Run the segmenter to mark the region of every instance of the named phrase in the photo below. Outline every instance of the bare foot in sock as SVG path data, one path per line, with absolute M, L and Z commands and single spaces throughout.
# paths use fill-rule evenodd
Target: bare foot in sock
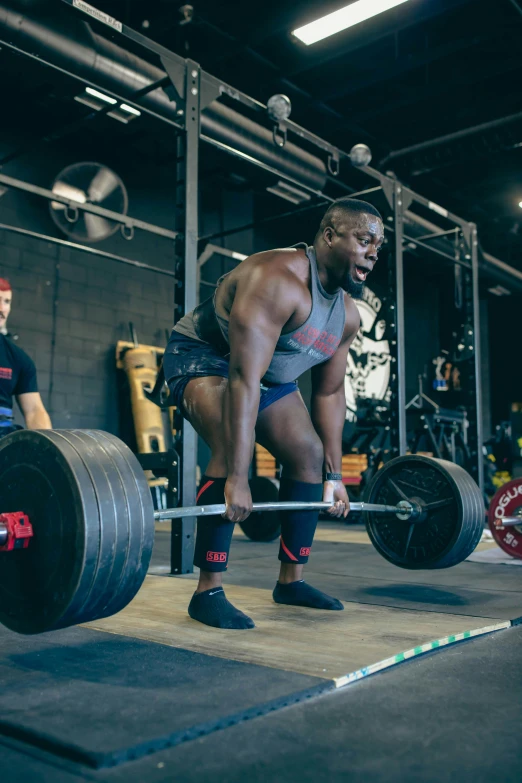
M 300 580 L 286 584 L 277 583 L 273 593 L 273 599 L 276 603 L 306 607 L 331 610 L 344 610 L 343 604 L 338 600 L 309 585 L 304 580 Z
M 194 593 L 188 608 L 188 613 L 191 618 L 209 626 L 224 629 L 250 629 L 255 627 L 254 622 L 242 612 L 234 607 L 226 598 L 224 591 L 222 587 L 217 587 L 200 593 Z

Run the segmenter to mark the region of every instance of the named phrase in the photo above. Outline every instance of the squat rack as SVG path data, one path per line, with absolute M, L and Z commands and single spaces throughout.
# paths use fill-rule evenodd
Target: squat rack
M 23 24 L 28 15 L 0 7 L 0 39 L 7 46 L 106 92 L 135 108 L 170 124 L 177 135 L 175 231 L 171 233 L 175 249 L 175 322 L 197 304 L 201 258 L 198 264 L 198 172 L 200 139 L 285 180 L 326 204 L 336 199 L 325 192 L 326 184 L 336 184 L 346 193 L 357 191 L 340 178 L 341 164 L 351 160 L 350 155 L 288 119 L 274 120 L 272 130 L 267 129 L 267 107 L 201 69 L 197 62 L 179 56 L 82 0 L 61 0 L 67 5 L 88 16 L 92 25 L 103 25 L 104 36 L 92 36 L 102 42 L 106 59 L 128 53 L 112 42 L 120 36 L 159 58 L 164 70 L 155 69 L 148 63 L 133 57 L 133 62 L 147 70 L 138 74 L 132 86 L 117 75 L 117 61 L 111 71 L 97 72 L 95 57 L 88 69 L 74 60 L 75 41 L 62 37 L 62 49 L 53 51 L 53 38 L 45 36 L 45 29 Z M 393 178 L 366 165 L 362 172 L 378 183 L 357 194 L 382 191 L 391 212 L 391 221 L 385 226 L 394 236 L 394 264 L 390 263 L 390 310 L 395 316 L 390 322 L 392 406 L 391 444 L 394 454 L 403 454 L 407 451 L 404 315 L 403 254 L 413 247 L 419 247 L 463 268 L 467 293 L 468 316 L 473 324 L 468 348 L 474 357 L 472 375 L 473 393 L 469 408 L 470 418 L 469 444 L 473 462 L 471 472 L 479 486 L 483 486 L 479 323 L 479 265 L 477 231 L 475 224 L 466 221 L 416 193 Z M 197 436 L 190 425 L 184 421 L 178 445 L 181 461 L 180 505 L 194 505 L 196 492 Z M 172 520 L 171 574 L 191 573 L 195 518 Z M 411 208 L 418 206 L 434 212 L 453 225 L 447 231 L 414 213 Z M 231 102 L 260 120 L 259 125 L 228 107 Z M 316 156 L 295 146 L 289 137 L 316 151 Z M 453 233 L 461 238 L 458 245 L 447 240 Z M 131 219 L 124 215 L 115 218 L 124 225 Z M 286 216 L 303 211 L 297 208 Z M 505 275 L 511 269 L 503 264 Z

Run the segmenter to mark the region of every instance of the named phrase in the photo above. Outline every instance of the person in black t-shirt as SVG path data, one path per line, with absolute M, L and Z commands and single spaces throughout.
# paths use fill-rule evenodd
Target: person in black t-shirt
M 13 396 L 15 397 L 25 420 L 26 428 L 31 429 L 50 429 L 52 425 L 38 390 L 36 368 L 31 358 L 20 348 L 10 340 L 7 330 L 7 319 L 11 310 L 12 294 L 11 286 L 7 280 L 0 278 L 0 438 L 19 428 L 13 421 Z

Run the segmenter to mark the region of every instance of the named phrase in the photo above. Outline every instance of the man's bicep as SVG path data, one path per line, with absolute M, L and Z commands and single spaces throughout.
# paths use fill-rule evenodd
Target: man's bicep
M 273 277 L 271 279 L 259 280 L 252 279 L 236 289 L 234 302 L 230 315 L 228 332 L 231 351 L 230 360 L 231 369 L 249 370 L 260 378 L 264 375 L 269 365 L 282 329 L 295 310 L 292 291 L 284 292 L 280 279 Z
M 253 306 L 238 308 L 231 314 L 228 333 L 230 349 L 230 370 L 248 376 L 255 376 L 255 380 L 260 380 L 266 372 L 271 361 L 280 334 L 280 330 L 263 307 Z
M 254 322 L 269 332 L 274 331 L 280 333 L 282 328 L 295 311 L 298 297 L 298 291 L 294 281 L 289 275 L 277 270 L 262 267 L 254 270 L 250 276 L 244 278 L 238 282 L 230 315 L 231 322 L 248 326 Z

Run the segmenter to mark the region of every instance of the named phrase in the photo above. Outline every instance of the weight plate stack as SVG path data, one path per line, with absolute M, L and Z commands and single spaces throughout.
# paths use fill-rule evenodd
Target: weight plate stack
M 20 633 L 31 634 L 53 630 L 69 624 L 65 618 L 74 614 L 75 608 L 81 605 L 89 591 L 97 567 L 100 545 L 100 513 L 95 490 L 90 476 L 77 452 L 65 441 L 56 443 L 52 438 L 40 431 L 18 431 L 0 441 L 0 509 L 4 511 L 23 511 L 28 515 L 35 533 L 27 549 L 0 554 L 0 621 L 9 628 Z
M 472 478 L 463 468 L 448 461 L 416 455 L 406 455 L 390 461 L 379 470 L 369 486 L 366 499 L 370 503 L 375 503 L 396 505 L 400 500 L 408 500 L 418 505 L 422 511 L 417 518 L 410 520 L 401 520 L 394 514 L 365 512 L 365 522 L 371 541 L 380 554 L 395 565 L 409 569 L 434 569 L 450 567 L 466 559 L 474 550 L 480 540 L 484 527 L 485 513 L 481 492 Z
M 83 437 L 93 439 L 97 444 L 100 453 L 104 454 L 106 459 L 111 462 L 118 476 L 123 495 L 123 504 L 117 507 L 121 509 L 121 518 L 119 522 L 118 537 L 122 543 L 117 545 L 125 554 L 125 559 L 122 565 L 117 586 L 113 593 L 101 590 L 101 599 L 96 606 L 96 616 L 89 619 L 97 619 L 115 614 L 130 603 L 143 584 L 150 562 L 154 541 L 154 509 L 149 487 L 142 468 L 136 457 L 128 447 L 117 437 L 104 431 L 86 430 L 80 431 Z
M 46 632 L 107 616 L 120 610 L 133 598 L 145 578 L 152 550 L 154 527 L 152 502 L 144 474 L 136 459 L 123 443 L 113 436 L 98 431 L 48 430 L 16 432 L 0 441 L 0 508 L 2 512 L 22 511 L 29 516 L 35 533 L 28 548 L 0 554 L 0 621 L 14 631 L 27 634 Z

